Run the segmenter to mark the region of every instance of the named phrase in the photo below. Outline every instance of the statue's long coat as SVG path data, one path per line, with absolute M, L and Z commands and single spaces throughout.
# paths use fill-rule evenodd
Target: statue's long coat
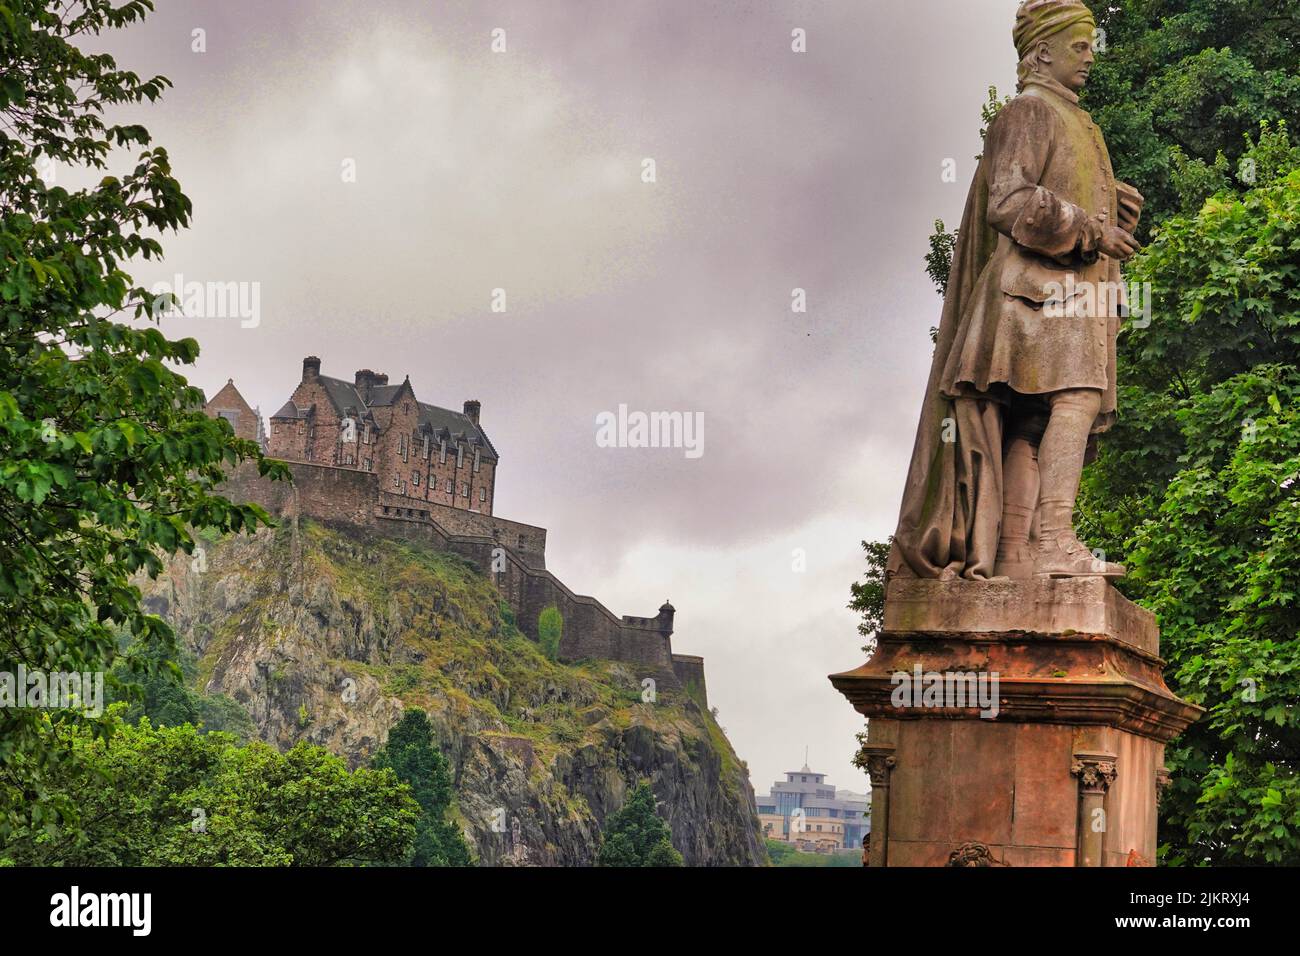
M 1103 136 L 1074 94 L 1055 83 L 1029 82 L 1024 92 L 1003 107 L 990 128 L 959 230 L 935 352 L 889 566 L 891 572 L 924 577 L 993 577 L 1002 509 L 1003 421 L 1010 402 L 1069 388 L 1096 388 L 1103 392 L 1102 410 L 1093 432 L 1108 429 L 1115 416 L 1116 341 L 1122 295 L 1118 262 L 1095 251 L 1099 222 L 1118 223 L 1117 185 Z

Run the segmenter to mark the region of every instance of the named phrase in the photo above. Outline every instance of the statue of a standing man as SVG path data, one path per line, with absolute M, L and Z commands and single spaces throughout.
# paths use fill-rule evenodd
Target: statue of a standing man
M 1136 189 L 1116 181 L 1103 135 L 1078 101 L 1094 61 L 1095 20 L 1080 0 L 1028 0 L 1019 7 L 1013 36 L 1019 57 L 1019 95 L 1002 108 L 990 128 L 959 232 L 934 359 L 890 563 L 891 573 L 924 577 L 982 579 L 1125 574 L 1123 567 L 1099 560 L 1074 535 L 1073 511 L 1084 464 L 1095 436 L 1110 427 L 1116 415 L 1116 339 L 1124 301 L 1118 266 L 1139 248 L 1133 236 L 1143 201 Z

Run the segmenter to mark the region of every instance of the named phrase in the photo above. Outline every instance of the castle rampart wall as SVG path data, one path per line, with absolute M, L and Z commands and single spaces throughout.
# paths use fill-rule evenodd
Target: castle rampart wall
M 332 524 L 366 528 L 387 536 L 418 540 L 463 556 L 491 578 L 514 613 L 520 630 L 535 642 L 538 638 L 538 617 L 547 606 L 556 605 L 564 621 L 559 657 L 569 661 L 589 658 L 625 661 L 639 665 L 662 688 L 681 688 L 686 673 L 703 692 L 703 659 L 671 653 L 671 618 L 618 617 L 593 597 L 576 594 L 545 568 L 545 529 L 380 491 L 376 474 L 301 462 L 289 462 L 293 483 L 263 480 L 250 463 L 235 470 L 221 491 L 232 499 L 253 502 L 283 517 L 307 516 Z

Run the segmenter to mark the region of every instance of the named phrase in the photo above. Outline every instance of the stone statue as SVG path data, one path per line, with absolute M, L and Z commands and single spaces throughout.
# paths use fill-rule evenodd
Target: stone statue
M 1116 415 L 1116 339 L 1125 302 L 1118 266 L 1140 248 L 1133 236 L 1144 200 L 1135 188 L 1116 181 L 1103 135 L 1077 98 L 1094 63 L 1095 20 L 1080 0 L 1026 0 L 1018 10 L 1013 37 L 1020 58 L 1018 96 L 1001 109 L 990 128 L 960 226 L 934 357 L 890 562 L 890 575 L 977 579 L 1124 575 L 1124 567 L 1098 560 L 1073 532 L 1073 512 L 1084 462 L 1094 451 L 1094 437 L 1109 428 Z

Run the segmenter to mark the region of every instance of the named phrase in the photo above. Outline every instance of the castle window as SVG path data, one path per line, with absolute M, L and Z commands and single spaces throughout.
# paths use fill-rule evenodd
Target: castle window
M 400 476 L 394 475 L 393 480 L 393 484 L 394 488 L 400 488 L 401 481 Z
M 406 414 L 410 412 L 410 406 L 409 402 L 403 402 L 403 413 Z
M 414 486 L 418 488 L 420 484 L 420 474 L 418 471 L 412 473 L 412 481 Z
M 463 446 L 458 443 L 456 458 L 456 468 L 459 468 L 463 467 Z
M 428 460 L 430 456 L 430 439 L 428 435 L 425 435 L 423 442 L 423 452 L 422 457 L 426 460 Z
M 451 478 L 447 478 L 445 485 L 445 490 L 447 494 L 453 494 L 453 481 Z
M 349 455 L 345 455 L 345 459 L 344 463 L 347 465 L 353 465 L 353 455 L 347 454 Z
M 439 460 L 440 464 L 445 464 L 446 460 L 447 444 L 445 439 L 440 439 L 440 451 Z
M 462 483 L 461 488 L 461 496 L 468 498 L 469 496 L 469 487 L 468 483 Z
M 370 458 L 366 458 L 364 461 L 364 466 L 366 471 L 372 471 L 372 462 Z
M 473 470 L 476 474 L 480 470 L 481 454 L 481 449 L 476 448 L 474 454 Z
M 363 436 L 363 442 L 367 444 L 371 443 L 371 432 L 370 425 L 368 424 L 364 427 Z
M 486 487 L 480 487 L 479 492 L 480 490 L 479 499 L 482 503 L 486 501 Z

